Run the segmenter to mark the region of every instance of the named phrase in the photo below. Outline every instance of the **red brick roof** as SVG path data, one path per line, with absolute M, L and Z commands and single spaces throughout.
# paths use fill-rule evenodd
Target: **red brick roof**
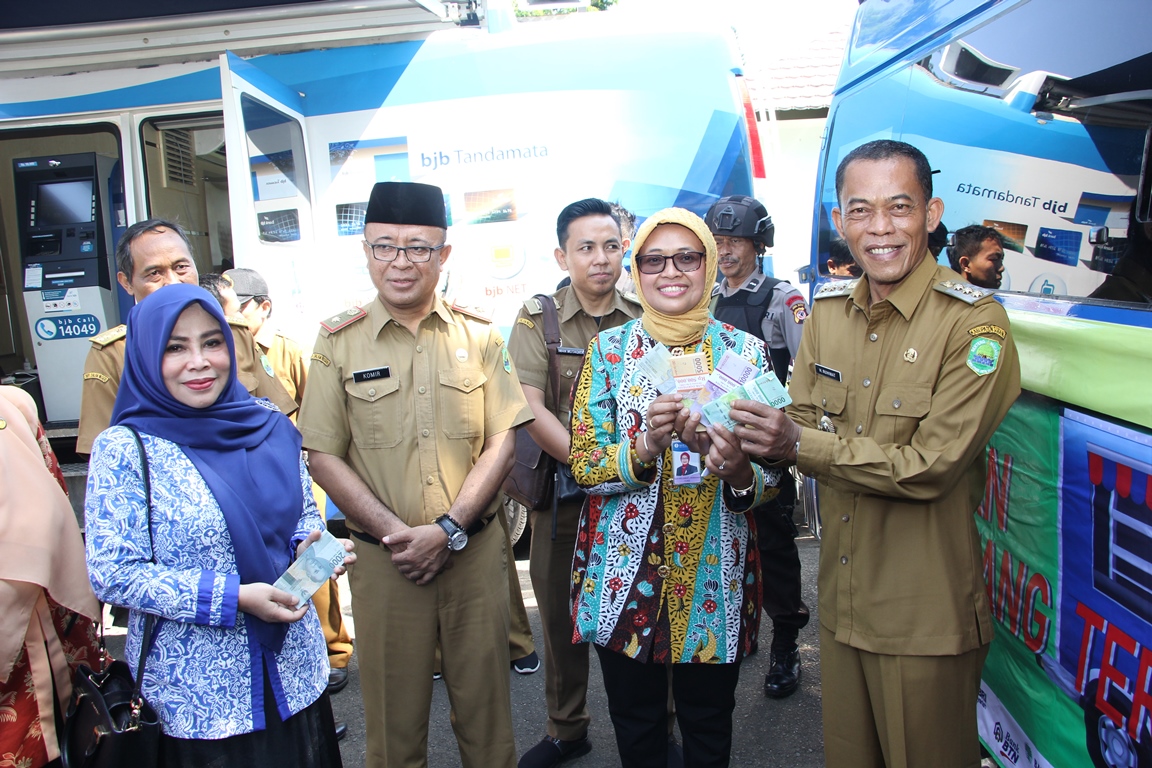
M 809 23 L 788 25 L 790 29 L 773 34 L 760 34 L 766 24 L 737 30 L 739 42 L 745 58 L 745 74 L 754 107 L 758 110 L 773 109 L 777 111 L 817 109 L 830 107 L 832 94 L 841 64 L 852 20 L 851 15 L 838 15 L 832 18 L 811 19 Z

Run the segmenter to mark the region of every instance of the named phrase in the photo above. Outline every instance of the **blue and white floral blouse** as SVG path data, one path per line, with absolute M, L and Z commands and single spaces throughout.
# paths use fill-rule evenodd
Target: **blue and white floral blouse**
M 148 455 L 152 490 L 151 549 L 139 452 L 129 429 L 114 426 L 98 435 L 91 454 L 85 508 L 87 561 L 92 585 L 100 600 L 132 609 L 125 657 L 135 673 L 146 612 L 162 617 L 146 665 L 142 694 L 158 713 L 165 734 L 184 739 L 219 739 L 263 728 L 263 702 L 252 700 L 263 696 L 263 686 L 252 688 L 252 657 L 245 628 L 245 614 L 238 610 L 239 577 L 228 528 L 222 511 L 199 473 L 177 444 L 143 433 L 141 437 Z M 282 720 L 312 704 L 325 690 L 329 673 L 326 647 L 315 609 L 310 605 L 306 616 L 292 624 L 269 677 Z M 300 477 L 305 502 L 292 546 L 322 524 L 311 490 L 311 480 L 301 458 Z

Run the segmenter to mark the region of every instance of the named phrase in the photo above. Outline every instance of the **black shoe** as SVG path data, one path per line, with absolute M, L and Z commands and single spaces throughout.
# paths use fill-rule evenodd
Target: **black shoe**
M 347 669 L 343 668 L 331 668 L 327 688 L 327 692 L 331 695 L 335 694 L 342 690 L 347 686 L 349 679 Z
M 793 646 L 792 650 L 785 652 L 772 651 L 770 670 L 765 679 L 764 692 L 767 697 L 779 699 L 785 698 L 793 694 L 797 689 L 801 673 L 800 658 L 798 646 Z
M 567 761 L 588 754 L 592 748 L 590 740 L 586 736 L 576 740 L 563 740 L 551 737 L 546 737 L 526 752 L 519 760 L 517 768 L 550 768 L 558 766 Z
M 347 733 L 347 726 L 345 722 L 339 721 L 335 721 L 335 732 L 337 741 L 343 740 Z
M 527 675 L 535 673 L 540 667 L 541 663 L 537 653 L 534 651 L 527 656 L 517 659 L 511 661 L 511 668 L 517 673 L 523 675 Z

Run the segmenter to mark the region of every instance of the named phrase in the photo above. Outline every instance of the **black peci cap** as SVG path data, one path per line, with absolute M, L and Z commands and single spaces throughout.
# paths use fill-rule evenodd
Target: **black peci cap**
M 381 182 L 374 185 L 366 212 L 365 223 L 381 223 L 438 227 L 447 230 L 447 220 L 443 192 L 438 186 L 408 182 Z

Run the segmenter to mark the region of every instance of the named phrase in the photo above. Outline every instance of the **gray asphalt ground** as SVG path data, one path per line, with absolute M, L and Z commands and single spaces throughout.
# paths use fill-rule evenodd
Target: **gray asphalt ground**
M 761 689 L 769 664 L 767 649 L 771 635 L 771 622 L 765 617 L 761 634 L 765 650 L 743 662 L 734 718 L 733 768 L 824 768 L 822 740 L 816 594 L 816 574 L 819 544 L 803 527 L 798 542 L 803 569 L 803 595 L 813 617 L 799 638 L 803 659 L 803 670 L 799 690 L 786 700 L 773 700 L 765 697 Z M 519 675 L 511 672 L 513 718 L 518 754 L 522 754 L 545 735 L 544 667 L 533 675 Z M 594 746 L 591 754 L 564 764 L 573 768 L 616 768 L 620 767 L 596 653 L 592 653 L 588 705 L 594 719 L 590 733 Z M 357 652 L 349 665 L 349 686 L 331 698 L 335 717 L 348 724 L 348 735 L 340 744 L 345 768 L 359 768 L 365 764 L 365 726 L 360 693 Z M 428 768 L 459 768 L 461 762 L 449 719 L 449 703 L 444 683 L 436 681 L 430 715 Z M 528 572 L 527 535 L 515 551 L 527 611 L 535 638 L 540 636 L 540 621 Z M 123 657 L 123 628 L 113 628 L 110 615 L 106 615 L 108 649 L 118 658 Z M 354 621 L 347 583 L 343 580 L 341 594 L 345 614 L 354 632 Z
M 823 768 L 816 592 L 816 576 L 819 542 L 802 530 L 798 543 L 803 567 L 804 597 L 813 617 L 799 637 L 804 663 L 799 691 L 785 700 L 771 700 L 763 695 L 762 686 L 769 664 L 767 649 L 771 634 L 771 623 L 766 617 L 762 625 L 763 651 L 743 662 L 734 718 L 734 741 L 731 765 L 770 768 Z M 511 672 L 513 719 L 518 751 L 521 755 L 545 735 L 544 669 L 526 677 Z M 592 654 L 590 678 L 589 705 L 593 720 L 590 736 L 595 746 L 590 754 L 565 764 L 574 768 L 614 768 L 620 766 L 596 654 Z M 357 654 L 353 655 L 349 685 L 332 699 L 336 719 L 346 721 L 350 733 L 340 745 L 345 768 L 357 768 L 365 763 L 365 725 L 360 697 Z M 449 720 L 449 704 L 444 682 L 436 682 L 430 716 L 428 760 L 429 768 L 455 768 L 462 765 Z M 516 548 L 517 565 L 533 634 L 539 638 L 540 622 L 528 573 L 528 552 L 523 543 Z

